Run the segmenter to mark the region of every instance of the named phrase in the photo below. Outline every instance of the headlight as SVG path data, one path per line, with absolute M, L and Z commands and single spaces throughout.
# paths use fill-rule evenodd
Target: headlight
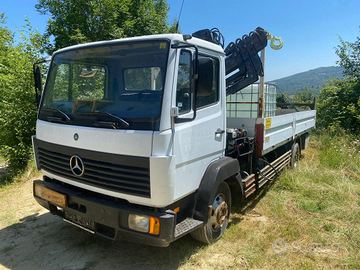
M 128 225 L 130 229 L 145 233 L 153 234 L 154 235 L 158 235 L 160 232 L 160 221 L 158 218 L 141 215 L 133 214 L 129 214 L 128 223 Z
M 129 228 L 140 232 L 148 233 L 149 231 L 149 217 L 147 216 L 138 215 L 134 214 L 130 214 L 129 217 L 128 222 Z

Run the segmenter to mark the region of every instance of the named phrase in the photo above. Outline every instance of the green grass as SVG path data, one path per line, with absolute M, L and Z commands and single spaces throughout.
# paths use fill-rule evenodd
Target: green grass
M 297 170 L 285 170 L 274 184 L 270 185 L 246 203 L 243 207 L 232 212 L 232 220 L 228 229 L 223 238 L 212 246 L 206 246 L 188 259 L 182 269 L 195 269 L 203 267 L 205 269 L 236 269 L 240 268 L 271 269 L 360 269 L 360 138 L 340 131 L 333 133 L 325 131 L 316 131 L 311 136 L 310 148 L 302 152 L 303 157 Z M 211 260 L 212 254 L 218 254 L 218 260 Z M 280 254 L 275 252 L 281 250 L 285 245 L 286 251 Z

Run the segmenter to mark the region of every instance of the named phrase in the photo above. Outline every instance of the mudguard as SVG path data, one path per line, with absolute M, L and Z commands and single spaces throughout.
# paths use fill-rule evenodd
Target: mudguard
M 233 158 L 227 157 L 223 157 L 211 163 L 206 170 L 204 174 L 198 190 L 198 194 L 194 214 L 194 219 L 203 221 L 207 220 L 209 205 L 211 205 L 216 192 L 217 188 L 221 182 L 231 177 L 235 177 L 239 183 L 241 188 L 242 184 L 241 181 L 241 177 L 239 173 L 240 169 L 239 165 L 238 160 Z

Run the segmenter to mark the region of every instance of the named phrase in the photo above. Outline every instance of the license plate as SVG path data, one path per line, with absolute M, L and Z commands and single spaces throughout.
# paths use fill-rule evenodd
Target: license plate
M 36 184 L 35 185 L 35 195 L 45 200 L 55 204 L 61 207 L 67 207 L 67 202 L 66 195 L 58 193 L 40 185 Z
M 79 225 L 80 228 L 90 230 L 90 232 L 96 231 L 95 230 L 95 222 L 91 220 L 65 210 L 64 213 L 64 217 L 65 221 L 71 221 L 72 223 L 76 223 L 73 225 Z

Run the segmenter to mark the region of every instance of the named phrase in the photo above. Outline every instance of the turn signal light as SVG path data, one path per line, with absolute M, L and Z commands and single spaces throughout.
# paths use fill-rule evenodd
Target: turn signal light
M 159 235 L 160 231 L 160 220 L 158 218 L 150 217 L 150 223 L 149 234 L 158 235 Z

